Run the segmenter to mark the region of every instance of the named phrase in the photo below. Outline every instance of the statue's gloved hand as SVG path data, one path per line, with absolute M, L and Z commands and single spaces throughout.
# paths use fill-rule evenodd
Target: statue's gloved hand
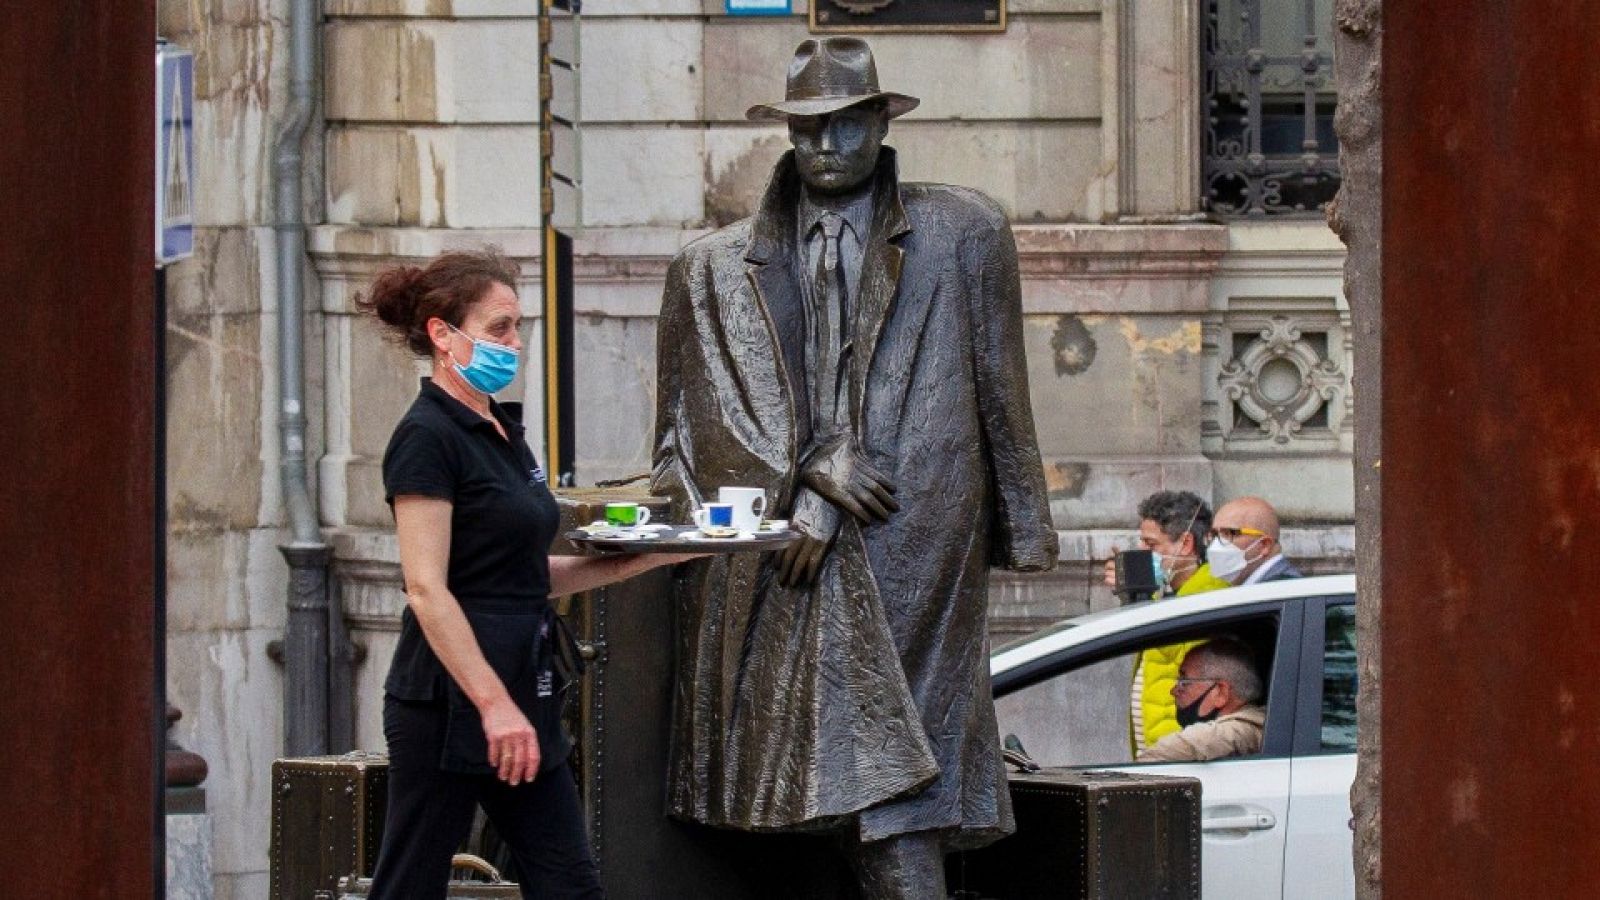
M 823 560 L 832 544 L 840 523 L 838 510 L 815 492 L 802 488 L 799 492 L 790 519 L 790 527 L 802 534 L 801 539 L 784 547 L 779 553 L 776 566 L 779 583 L 788 588 L 807 589 L 815 583 Z
M 843 431 L 827 436 L 808 456 L 801 470 L 801 482 L 838 507 L 854 516 L 865 525 L 885 521 L 900 508 L 893 495 L 897 489 L 890 480 L 868 463 L 859 451 L 854 436 L 848 432 Z

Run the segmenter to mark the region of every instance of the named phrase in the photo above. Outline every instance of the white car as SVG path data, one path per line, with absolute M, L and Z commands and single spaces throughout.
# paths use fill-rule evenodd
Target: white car
M 1350 791 L 1355 771 L 1356 728 L 1355 583 L 1352 574 L 1278 581 L 1129 606 L 1070 619 L 1000 648 L 990 658 L 1001 735 L 1014 737 L 1039 765 L 1194 776 L 1202 782 L 1202 882 L 1206 900 L 1347 900 L 1354 896 Z M 1131 688 L 1134 662 L 1141 649 L 1222 635 L 1238 636 L 1254 649 L 1267 690 L 1264 744 L 1258 755 L 1194 763 L 1137 764 L 1131 761 Z

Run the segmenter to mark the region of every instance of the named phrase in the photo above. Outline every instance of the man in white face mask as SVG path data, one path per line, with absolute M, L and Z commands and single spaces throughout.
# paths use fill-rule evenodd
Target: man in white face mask
M 1244 497 L 1230 501 L 1217 510 L 1208 539 L 1207 556 L 1212 574 L 1236 586 L 1298 577 L 1302 575 L 1282 554 L 1279 519 L 1272 506 L 1260 497 Z

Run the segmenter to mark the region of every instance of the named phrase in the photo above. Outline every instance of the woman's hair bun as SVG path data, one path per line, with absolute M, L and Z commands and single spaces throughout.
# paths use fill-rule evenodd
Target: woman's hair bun
M 373 313 L 384 323 L 403 332 L 409 331 L 413 324 L 420 297 L 423 271 L 420 267 L 407 265 L 391 268 L 379 274 L 365 297 L 357 297 L 357 307 Z
M 383 271 L 375 279 L 366 295 L 356 297 L 357 309 L 376 315 L 388 328 L 392 337 L 419 357 L 429 357 L 435 351 L 426 326 L 431 319 L 438 318 L 454 326 L 461 324 L 470 306 L 480 300 L 496 282 L 515 290 L 520 271 L 516 263 L 503 255 L 497 248 L 487 247 L 477 252 L 449 252 L 434 258 L 424 267 L 401 265 Z

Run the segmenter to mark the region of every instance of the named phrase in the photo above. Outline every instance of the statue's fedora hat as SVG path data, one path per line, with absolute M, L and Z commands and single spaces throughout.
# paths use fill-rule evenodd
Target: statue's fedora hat
M 875 65 L 870 47 L 863 40 L 853 37 L 826 37 L 819 39 L 808 39 L 798 46 L 788 71 L 785 101 L 753 106 L 746 113 L 748 120 L 785 120 L 791 116 L 815 116 L 880 99 L 886 101 L 889 118 L 894 118 L 912 110 L 920 103 L 920 99 L 897 93 L 880 91 Z

